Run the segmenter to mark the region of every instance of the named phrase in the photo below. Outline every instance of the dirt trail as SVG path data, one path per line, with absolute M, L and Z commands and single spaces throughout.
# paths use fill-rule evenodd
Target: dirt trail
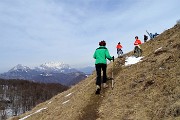
M 84 113 L 83 114 L 79 119 L 80 120 L 95 120 L 99 118 L 100 118 L 99 111 L 99 107 L 101 106 L 102 102 L 105 97 L 105 93 L 110 89 L 110 84 L 109 82 L 111 81 L 108 81 L 109 85 L 109 88 L 103 89 L 102 87 L 101 94 L 99 95 L 95 95 L 95 93 L 91 95 L 90 100 L 91 98 L 91 102 L 89 102 L 89 104 L 83 109 Z
M 100 102 L 102 98 L 101 99 L 100 95 L 95 95 L 97 96 L 93 95 L 92 94 L 91 99 L 92 100 L 83 110 L 84 112 L 82 116 L 80 116 L 82 117 L 78 119 L 81 120 L 97 120 L 95 119 L 99 118 L 98 110 Z

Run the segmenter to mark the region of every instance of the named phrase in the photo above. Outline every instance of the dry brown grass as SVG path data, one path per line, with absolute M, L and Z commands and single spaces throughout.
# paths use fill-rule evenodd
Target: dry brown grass
M 54 97 L 50 100 L 40 104 L 31 111 L 19 116 L 19 118 L 23 118 L 23 117 L 33 113 L 39 109 L 47 107 L 48 108 L 40 112 L 32 115 L 26 120 L 180 120 L 180 25 L 176 25 L 176 26 L 166 31 L 153 40 L 149 41 L 142 45 L 144 59 L 143 57 L 143 61 L 136 64 L 128 66 L 123 66 L 118 58 L 115 61 L 114 73 L 115 81 L 115 86 L 113 90 L 110 88 L 102 91 L 101 95 L 95 95 L 95 73 L 79 83 L 68 90 Z M 111 77 L 112 63 L 108 64 L 108 76 Z M 128 56 L 132 55 L 132 52 L 125 55 Z M 69 100 L 69 103 L 61 104 L 66 101 Z M 70 96 L 66 97 L 65 96 L 70 93 L 72 93 Z M 109 86 L 112 81 L 108 81 Z

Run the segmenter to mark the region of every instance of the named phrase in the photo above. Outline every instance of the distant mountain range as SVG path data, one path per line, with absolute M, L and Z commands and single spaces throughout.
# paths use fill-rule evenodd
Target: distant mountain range
M 28 80 L 36 82 L 51 83 L 59 83 L 63 85 L 70 86 L 76 84 L 87 77 L 87 74 L 91 74 L 93 70 L 93 67 L 89 67 L 78 69 L 72 68 L 67 64 L 65 64 L 61 62 L 50 62 L 41 65 L 37 67 L 32 68 L 19 64 L 14 67 L 7 72 L 0 74 L 0 78 L 7 79 L 21 79 Z
M 92 74 L 92 73 L 95 69 L 95 67 L 89 66 L 81 68 L 76 68 L 77 70 L 83 72 L 88 75 Z

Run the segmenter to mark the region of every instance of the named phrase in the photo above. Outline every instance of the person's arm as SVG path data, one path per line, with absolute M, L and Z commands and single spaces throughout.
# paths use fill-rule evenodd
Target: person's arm
M 116 47 L 118 50 L 118 45 Z
M 135 39 L 134 45 L 137 45 L 137 43 Z
M 141 40 L 139 40 L 139 44 L 142 44 Z
M 146 30 L 147 34 L 150 36 L 149 32 Z
M 110 55 L 108 49 L 106 49 L 105 54 L 107 59 L 109 60 L 113 60 L 113 59 Z
M 123 48 L 121 44 L 120 47 L 121 50 Z
M 150 37 L 151 39 L 151 37 L 150 33 L 146 30 L 146 31 Z

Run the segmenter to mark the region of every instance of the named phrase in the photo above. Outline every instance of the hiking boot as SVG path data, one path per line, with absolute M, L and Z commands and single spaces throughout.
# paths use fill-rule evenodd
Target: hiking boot
M 100 94 L 100 90 L 101 90 L 99 85 L 96 86 L 96 90 L 95 94 Z
M 107 88 L 109 86 L 105 83 L 103 83 L 103 88 Z
M 100 94 L 100 89 L 97 89 L 95 93 L 96 94 Z

